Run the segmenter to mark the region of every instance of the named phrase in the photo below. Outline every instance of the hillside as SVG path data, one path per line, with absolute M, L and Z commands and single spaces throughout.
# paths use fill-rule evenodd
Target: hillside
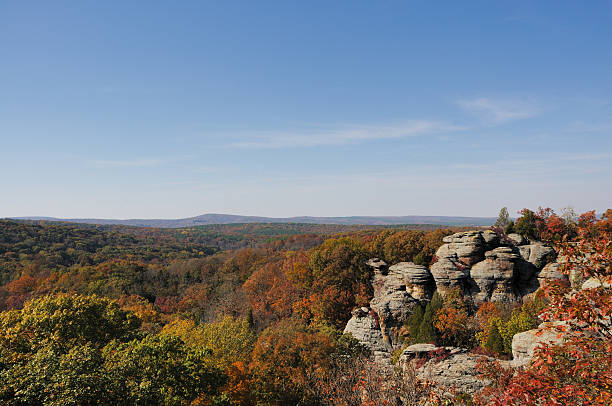
M 210 213 L 194 217 L 179 219 L 65 219 L 49 217 L 18 217 L 13 219 L 22 220 L 37 220 L 106 225 L 126 225 L 142 227 L 178 228 L 202 225 L 221 224 L 266 223 L 293 223 L 316 224 L 361 225 L 399 225 L 412 224 L 417 225 L 422 224 L 456 226 L 491 226 L 496 218 L 484 217 L 432 216 L 358 216 L 336 217 L 316 217 L 304 216 L 280 218 L 221 214 L 214 214 Z

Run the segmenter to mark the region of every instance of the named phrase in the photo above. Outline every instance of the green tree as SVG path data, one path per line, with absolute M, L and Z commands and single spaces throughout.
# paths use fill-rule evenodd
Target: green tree
M 413 311 L 409 317 L 406 321 L 406 325 L 408 329 L 409 335 L 409 339 L 411 343 L 415 343 L 417 339 L 419 332 L 420 327 L 423 320 L 424 313 L 421 305 L 416 305 Z
M 485 344 L 485 348 L 498 354 L 501 354 L 505 352 L 505 349 L 503 339 L 498 329 L 497 323 L 492 322 L 489 324 L 489 328 L 487 336 L 487 340 Z
M 494 222 L 494 227 L 503 229 L 507 226 L 510 221 L 510 219 L 507 207 L 503 207 L 500 211 L 497 219 L 495 223 Z
M 210 365 L 210 349 L 195 350 L 185 345 L 180 338 L 170 335 L 152 335 L 125 343 L 114 341 L 105 347 L 103 352 L 105 373 L 113 378 L 108 389 L 117 399 L 126 404 L 135 404 L 150 405 L 159 404 L 174 405 L 187 404 L 200 397 L 213 397 L 225 382 L 225 376 L 218 370 Z
M 436 343 L 438 340 L 437 334 L 434 325 L 436 313 L 443 307 L 443 300 L 441 296 L 438 292 L 435 292 L 431 300 L 427 305 L 425 309 L 422 321 L 419 327 L 419 331 L 417 337 L 416 342 L 421 343 Z
M 538 239 L 539 237 L 537 226 L 537 218 L 536 214 L 532 211 L 528 209 L 524 209 L 520 211 L 521 216 L 516 222 L 514 228 L 516 232 L 522 235 L 527 238 L 532 239 Z

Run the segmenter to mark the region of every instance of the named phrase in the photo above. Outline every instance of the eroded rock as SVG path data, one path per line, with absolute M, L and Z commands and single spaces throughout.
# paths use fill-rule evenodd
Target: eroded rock
M 363 307 L 358 309 L 353 310 L 351 319 L 348 322 L 344 330 L 345 334 L 349 333 L 363 345 L 375 352 L 388 352 L 391 348 L 385 341 L 376 315 L 368 308 Z
M 474 301 L 478 304 L 487 301 L 508 302 L 516 300 L 516 293 L 512 284 L 514 273 L 515 262 L 519 259 L 519 255 L 514 252 L 511 247 L 499 247 L 485 253 L 485 260 L 478 263 L 473 266 L 470 272 L 470 276 L 476 285 L 473 289 L 472 294 Z

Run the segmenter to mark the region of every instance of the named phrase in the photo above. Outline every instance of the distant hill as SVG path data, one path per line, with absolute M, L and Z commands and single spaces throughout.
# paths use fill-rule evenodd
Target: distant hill
M 127 219 L 123 220 L 111 219 L 66 219 L 47 217 L 17 217 L 11 219 L 20 220 L 38 220 L 107 225 L 124 225 L 144 227 L 177 228 L 216 224 L 270 223 L 293 223 L 316 224 L 363 225 L 389 225 L 412 224 L 424 224 L 458 226 L 491 226 L 495 221 L 495 217 L 464 217 L 442 216 L 359 216 L 337 217 L 312 217 L 306 216 L 282 218 L 278 218 L 221 214 L 205 214 L 199 216 L 181 219 Z

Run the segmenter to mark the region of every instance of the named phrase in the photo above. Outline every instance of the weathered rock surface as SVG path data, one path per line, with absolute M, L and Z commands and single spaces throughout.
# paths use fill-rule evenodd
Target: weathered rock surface
M 456 258 L 463 263 L 469 266 L 484 259 L 483 255 L 485 250 L 485 240 L 481 231 L 467 231 L 454 234 L 443 238 L 443 240 L 446 244 L 442 245 L 437 251 L 435 255 L 439 258 Z
M 415 264 L 411 262 L 401 262 L 390 267 L 389 272 L 399 272 L 403 277 L 403 281 L 405 282 L 406 290 L 413 298 L 421 300 L 430 299 L 433 292 L 433 277 L 429 270 L 424 266 Z
M 510 302 L 516 300 L 516 293 L 512 284 L 514 273 L 515 262 L 519 259 L 519 255 L 513 252 L 510 247 L 499 247 L 485 253 L 485 260 L 474 265 L 470 271 L 470 275 L 475 284 L 472 291 L 472 296 L 476 304 L 487 301 Z
M 549 262 L 555 257 L 555 252 L 553 248 L 549 246 L 545 245 L 541 243 L 535 243 L 533 244 L 518 246 L 521 257 L 526 261 L 534 265 L 537 269 L 541 269 Z
M 348 322 L 344 330 L 345 334 L 349 333 L 362 344 L 367 347 L 376 352 L 388 352 L 391 348 L 385 341 L 377 319 L 368 308 L 363 307 L 358 309 L 353 310 L 351 319 Z
M 440 347 L 430 344 L 416 344 L 406 348 L 402 353 L 399 360 L 400 367 L 405 371 L 409 368 L 415 368 L 416 376 L 420 379 L 433 382 L 446 391 L 453 392 L 475 393 L 485 387 L 489 382 L 478 378 L 475 367 L 478 360 L 491 358 L 481 355 L 469 354 L 466 349 L 451 347 Z
M 595 277 L 590 277 L 592 278 L 589 278 L 582 284 L 581 289 L 590 289 L 597 288 L 602 286 L 606 288 L 610 288 L 611 284 L 605 281 Z
M 443 295 L 450 289 L 457 287 L 465 291 L 466 282 L 467 276 L 468 278 L 470 268 L 466 265 L 459 261 L 458 257 L 452 258 L 441 257 L 431 267 L 431 272 L 435 282 L 437 290 Z
M 429 298 L 432 290 L 432 278 L 428 270 L 424 267 L 407 262 L 403 262 L 390 267 L 387 273 L 374 272 L 373 280 L 374 296 L 370 303 L 370 307 L 376 312 L 379 318 L 381 330 L 384 338 L 388 344 L 393 345 L 395 341 L 395 333 L 408 317 L 419 300 Z
M 543 267 L 543 269 L 539 272 L 537 276 L 540 286 L 543 286 L 550 281 L 568 281 L 568 276 L 561 272 L 560 268 L 560 264 L 556 263 L 549 263 Z
M 562 342 L 562 338 L 557 338 L 558 331 L 548 328 L 549 324 L 543 323 L 540 327 L 513 335 L 512 346 L 513 364 L 516 366 L 521 366 L 529 364 L 533 358 L 535 348 L 541 343 L 558 343 Z
M 529 242 L 521 235 L 516 233 L 512 233 L 507 235 L 508 239 L 511 240 L 514 245 L 518 246 L 527 244 Z

